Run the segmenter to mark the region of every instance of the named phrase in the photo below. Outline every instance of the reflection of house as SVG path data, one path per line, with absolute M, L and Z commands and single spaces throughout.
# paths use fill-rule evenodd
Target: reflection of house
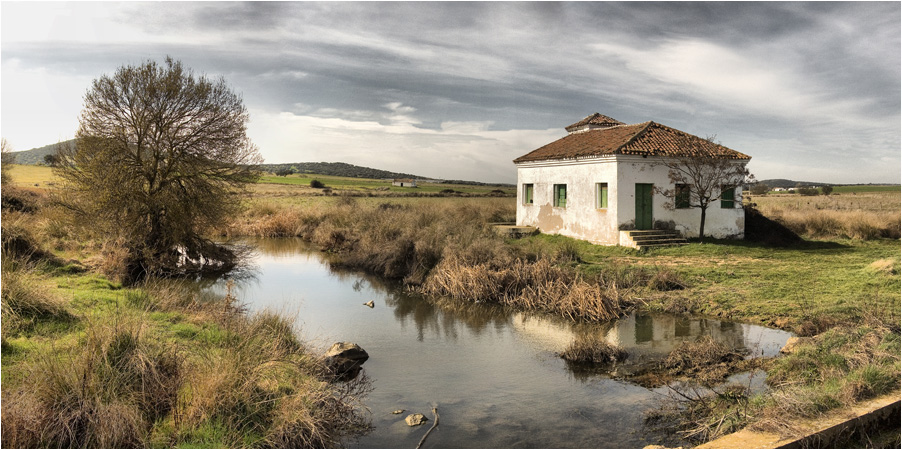
M 710 319 L 696 319 L 671 316 L 650 316 L 632 315 L 618 320 L 606 336 L 607 341 L 622 348 L 628 352 L 638 352 L 664 355 L 670 352 L 680 343 L 686 341 L 695 341 L 699 336 L 710 335 L 720 342 L 732 348 L 738 348 L 747 345 L 746 327 L 741 324 Z
M 394 179 L 392 183 L 393 186 L 406 187 L 417 187 L 416 180 L 412 179 Z
M 749 156 L 690 134 L 653 122 L 628 125 L 597 113 L 567 127 L 568 135 L 515 159 L 518 181 L 517 225 L 538 227 L 543 233 L 559 234 L 606 245 L 622 244 L 620 230 L 644 230 L 671 228 L 688 236 L 698 236 L 700 211 L 688 206 L 689 185 L 675 185 L 669 175 L 671 170 L 663 164 L 685 158 L 713 158 L 743 167 L 750 160 Z M 706 234 L 717 238 L 740 237 L 744 234 L 744 213 L 740 188 L 724 188 L 720 202 L 713 202 L 706 213 Z M 675 198 L 664 195 L 664 191 L 674 192 Z

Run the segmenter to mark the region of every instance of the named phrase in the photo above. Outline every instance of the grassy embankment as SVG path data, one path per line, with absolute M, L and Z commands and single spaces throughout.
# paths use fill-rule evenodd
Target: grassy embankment
M 11 171 L 15 182 L 30 189 L 30 195 L 21 187 L 3 187 L 4 205 L 11 195 L 24 200 L 24 211 L 3 210 L 2 299 L 2 439 L 4 447 L 34 448 L 39 447 L 189 447 L 212 448 L 251 447 L 332 447 L 367 426 L 360 399 L 369 387 L 366 378 L 349 383 L 331 383 L 328 371 L 317 352 L 296 339 L 292 319 L 269 313 L 246 315 L 233 298 L 204 298 L 188 285 L 157 280 L 128 288 L 101 274 L 110 264 L 103 259 L 103 244 L 91 236 L 77 236 L 47 204 L 41 188 L 51 181 L 45 168 L 19 167 Z

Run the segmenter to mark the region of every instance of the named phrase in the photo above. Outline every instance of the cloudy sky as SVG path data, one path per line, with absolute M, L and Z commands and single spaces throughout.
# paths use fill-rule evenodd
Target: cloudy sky
M 596 111 L 629 124 L 653 120 L 703 137 L 715 135 L 722 144 L 753 156 L 750 168 L 758 179 L 779 178 L 837 183 L 900 182 L 900 3 L 506 3 L 276 3 L 154 2 L 48 3 L 3 1 L 0 6 L 0 132 L 16 150 L 26 150 L 73 137 L 84 94 L 93 79 L 125 65 L 174 56 L 196 72 L 223 77 L 243 97 L 251 115 L 249 133 L 267 162 L 338 161 L 437 178 L 514 182 L 517 176 L 511 160 L 565 135 L 564 127 Z

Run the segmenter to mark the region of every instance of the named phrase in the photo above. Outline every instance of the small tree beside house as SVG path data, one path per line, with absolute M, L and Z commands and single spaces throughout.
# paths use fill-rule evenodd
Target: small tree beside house
M 710 206 L 718 202 L 722 208 L 736 208 L 736 189 L 754 182 L 754 178 L 746 167 L 747 160 L 737 159 L 735 153 L 716 143 L 713 136 L 703 139 L 687 134 L 677 137 L 677 146 L 684 150 L 684 156 L 665 159 L 660 163 L 668 169 L 668 176 L 674 187 L 667 189 L 657 189 L 661 194 L 673 199 L 672 203 L 668 202 L 665 206 L 677 209 L 696 208 L 700 210 L 699 221 L 699 241 L 703 243 L 707 211 Z

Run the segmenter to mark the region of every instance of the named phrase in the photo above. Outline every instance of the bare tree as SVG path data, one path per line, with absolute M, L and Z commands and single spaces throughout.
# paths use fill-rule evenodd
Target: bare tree
M 700 210 L 699 241 L 703 243 L 707 209 L 713 203 L 722 200 L 736 202 L 731 194 L 738 187 L 754 182 L 754 178 L 746 168 L 747 158 L 736 158 L 737 153 L 715 142 L 715 136 L 710 136 L 704 139 L 686 134 L 676 138 L 678 147 L 684 156 L 664 158 L 662 164 L 668 168 L 668 176 L 674 187 L 657 191 L 674 200 L 666 205 L 671 208 L 696 208 Z M 729 199 L 723 198 L 726 193 Z M 740 201 L 738 207 L 742 206 Z
M 8 173 L 11 164 L 14 164 L 15 160 L 15 156 L 12 152 L 12 147 L 5 138 L 0 138 L 0 159 L 0 184 L 5 185 L 11 180 Z
M 256 165 L 261 161 L 257 148 L 245 134 L 249 118 L 240 96 L 231 91 L 223 79 L 211 80 L 202 75 L 197 78 L 179 62 L 167 58 L 163 66 L 154 62 L 120 67 L 112 76 L 105 75 L 95 80 L 86 94 L 74 145 L 62 145 L 58 151 L 57 172 L 69 185 L 64 203 L 69 209 L 109 234 L 122 238 L 128 251 L 126 272 L 129 279 L 136 280 L 148 275 L 174 275 L 229 268 L 235 263 L 235 253 L 203 237 L 208 227 L 222 222 L 233 214 L 240 203 L 232 197 L 246 192 L 246 185 L 257 179 Z

